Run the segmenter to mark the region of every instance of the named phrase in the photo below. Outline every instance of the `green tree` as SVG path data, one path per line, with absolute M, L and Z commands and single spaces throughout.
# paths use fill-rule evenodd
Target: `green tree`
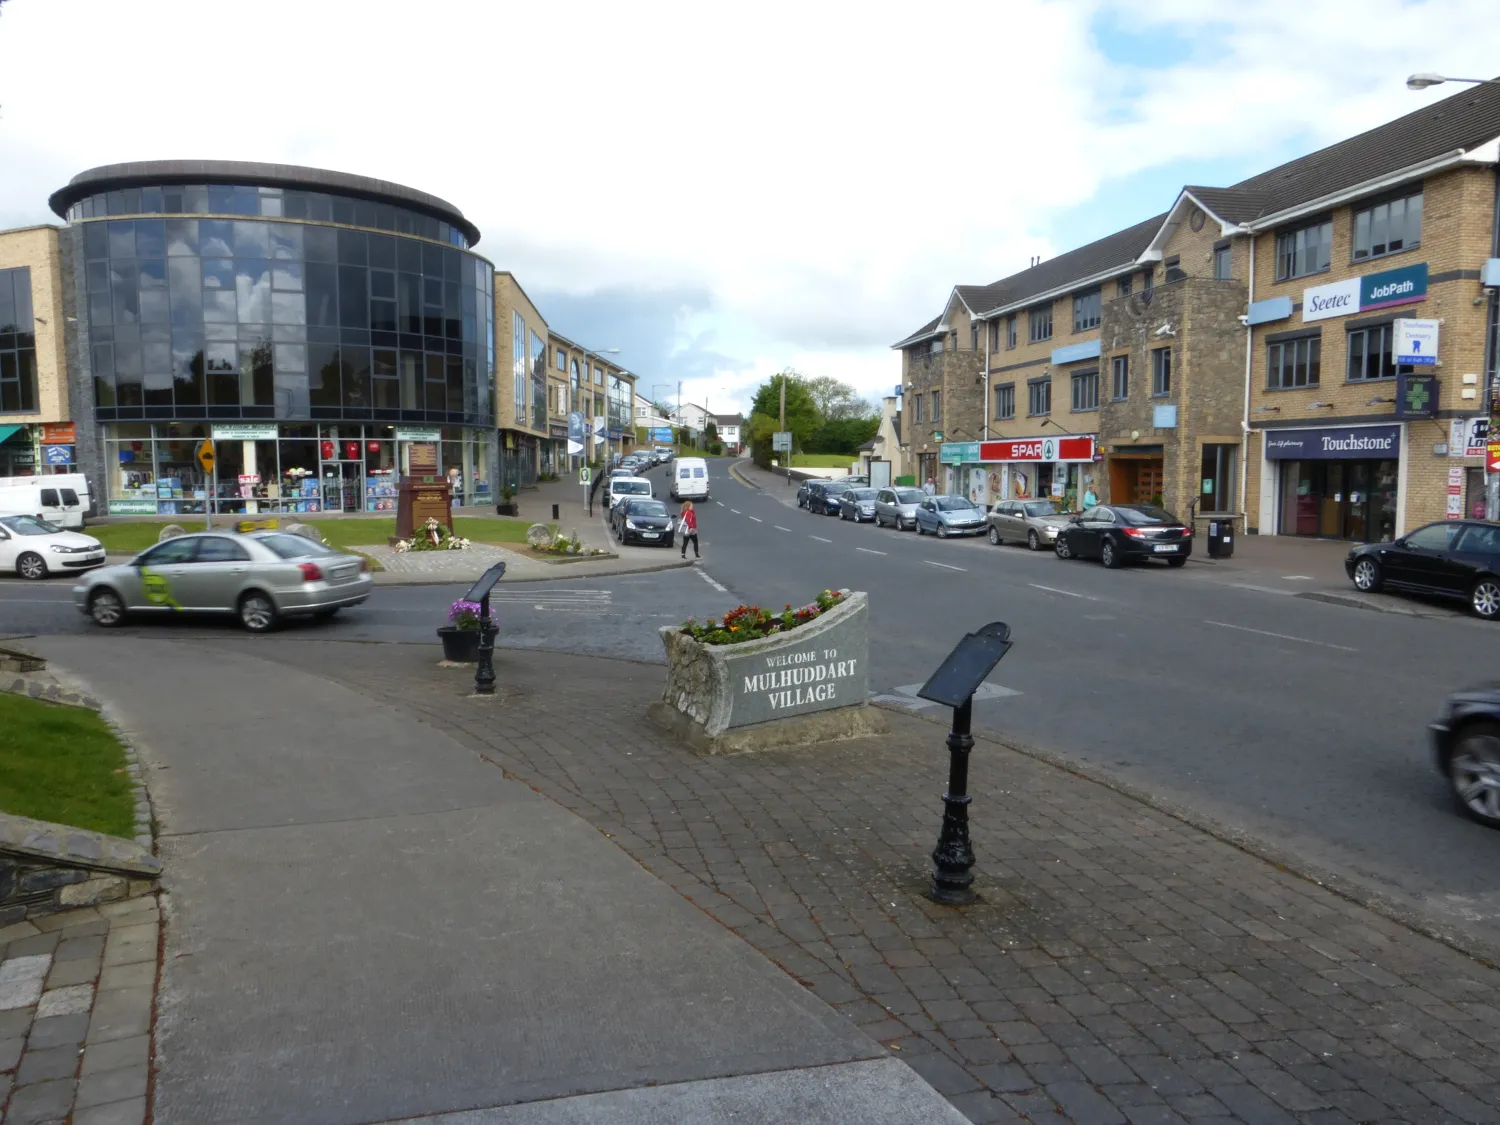
M 786 429 L 792 432 L 794 449 L 804 449 L 822 422 L 816 402 L 809 391 L 805 378 L 793 369 L 788 368 L 770 378 L 756 390 L 749 427 L 752 456 L 757 463 L 766 466 L 772 458 L 771 435 L 778 430 L 781 388 L 785 385 L 786 395 L 785 413 Z
M 718 429 L 715 421 L 711 419 L 707 421 L 705 428 L 705 437 L 707 442 L 712 443 L 717 441 L 718 435 Z
M 866 417 L 875 412 L 869 403 L 864 400 L 853 386 L 830 376 L 820 376 L 806 380 L 808 390 L 817 406 L 822 419 L 827 422 Z

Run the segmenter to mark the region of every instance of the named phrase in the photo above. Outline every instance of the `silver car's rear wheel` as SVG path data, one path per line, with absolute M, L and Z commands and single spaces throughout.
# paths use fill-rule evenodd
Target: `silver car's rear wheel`
M 17 562 L 17 571 L 21 577 L 31 580 L 39 580 L 47 577 L 48 569 L 44 560 L 41 556 L 33 552 L 26 552 L 20 556 Z
M 124 621 L 125 613 L 123 601 L 112 589 L 102 588 L 93 592 L 88 603 L 89 614 L 94 621 L 103 628 L 117 627 Z
M 1448 773 L 1455 798 L 1461 809 L 1474 820 L 1492 827 L 1500 827 L 1500 728 L 1492 724 L 1478 724 L 1464 729 L 1450 760 Z
M 252 591 L 241 598 L 239 605 L 239 616 L 243 626 L 250 632 L 265 632 L 274 627 L 277 615 L 275 605 L 268 596 L 258 591 Z
M 998 546 L 1002 543 L 997 527 L 991 526 L 988 532 L 988 538 L 991 545 Z
M 1034 529 L 1028 532 L 1028 536 L 1027 543 L 1030 550 L 1035 551 L 1039 551 L 1041 547 L 1040 537 Z

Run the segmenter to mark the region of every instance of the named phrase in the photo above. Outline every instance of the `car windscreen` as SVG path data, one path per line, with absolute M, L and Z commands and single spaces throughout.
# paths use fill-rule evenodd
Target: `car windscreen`
M 0 525 L 19 535 L 28 536 L 46 535 L 61 532 L 61 528 L 45 520 L 30 515 L 19 515 L 0 518 Z
M 1024 503 L 1025 514 L 1029 517 L 1036 517 L 1054 515 L 1058 514 L 1055 506 L 1050 500 Z
M 284 560 L 314 556 L 325 556 L 339 553 L 330 548 L 300 535 L 284 534 L 271 534 L 256 537 L 256 541 Z
M 617 495 L 650 495 L 651 485 L 647 481 L 631 480 L 617 480 L 611 485 Z
M 1114 509 L 1122 522 L 1135 526 L 1146 526 L 1164 524 L 1175 524 L 1179 522 L 1168 512 L 1163 509 L 1152 506 L 1142 506 L 1133 508 L 1125 507 Z
M 839 496 L 851 490 L 852 486 L 846 484 L 841 482 L 829 482 L 823 486 L 825 495 L 830 496 Z
M 941 511 L 961 511 L 975 508 L 974 503 L 966 498 L 953 496 L 942 496 L 936 498 L 936 508 Z
M 870 502 L 875 498 L 876 490 L 869 488 L 856 488 L 848 491 L 845 495 L 850 499 L 857 502 Z
M 631 516 L 656 517 L 664 517 L 668 515 L 667 508 L 663 502 L 652 500 L 638 500 L 629 502 L 627 514 Z
M 905 504 L 918 504 L 924 499 L 925 495 L 920 489 L 915 488 L 899 489 L 896 494 L 898 503 Z

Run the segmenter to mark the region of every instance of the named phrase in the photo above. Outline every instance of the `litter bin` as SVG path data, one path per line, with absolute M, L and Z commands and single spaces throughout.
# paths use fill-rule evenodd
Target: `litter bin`
M 1207 553 L 1210 558 L 1228 558 L 1234 554 L 1233 519 L 1213 519 L 1208 522 Z

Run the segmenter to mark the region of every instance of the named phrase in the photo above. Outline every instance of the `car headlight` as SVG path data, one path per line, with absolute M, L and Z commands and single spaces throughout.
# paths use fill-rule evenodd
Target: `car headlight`
M 625 527 L 628 529 L 634 530 L 638 529 L 636 525 L 633 520 L 627 518 L 625 521 Z

